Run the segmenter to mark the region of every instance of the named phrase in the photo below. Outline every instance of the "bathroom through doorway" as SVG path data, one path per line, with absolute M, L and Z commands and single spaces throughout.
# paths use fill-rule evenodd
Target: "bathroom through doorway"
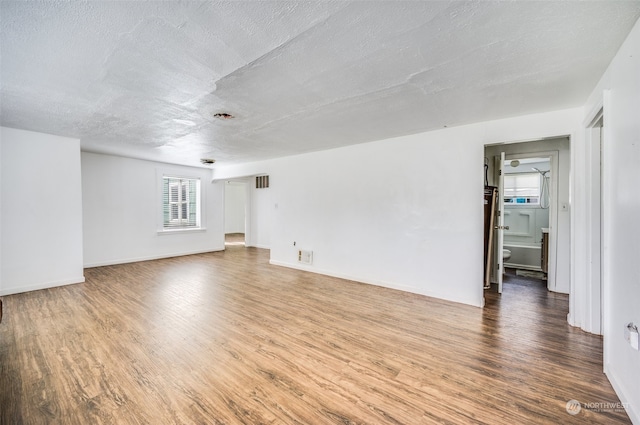
M 526 142 L 490 145 L 485 146 L 486 185 L 498 187 L 502 168 L 502 201 L 498 201 L 496 210 L 503 213 L 503 222 L 498 227 L 502 229 L 502 248 L 494 244 L 489 281 L 500 290 L 499 281 L 510 273 L 517 278 L 539 279 L 551 291 L 569 294 L 570 288 L 570 234 L 569 189 L 570 149 L 568 136 Z M 494 230 L 496 241 L 499 230 Z M 500 270 L 499 261 L 504 263 Z M 504 152 L 504 160 L 499 159 Z
M 548 244 L 549 240 L 551 195 L 550 190 L 552 174 L 550 156 L 523 157 L 516 154 L 516 157 L 506 159 L 502 165 L 504 180 L 503 188 L 504 212 L 503 264 L 505 269 L 513 269 L 514 276 L 522 276 L 547 281 L 548 276 L 549 254 Z

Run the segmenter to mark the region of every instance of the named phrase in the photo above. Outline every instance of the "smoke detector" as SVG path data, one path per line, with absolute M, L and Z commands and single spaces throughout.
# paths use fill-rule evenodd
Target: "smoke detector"
M 200 161 L 203 165 L 210 165 L 215 163 L 215 159 L 207 158 L 201 158 Z

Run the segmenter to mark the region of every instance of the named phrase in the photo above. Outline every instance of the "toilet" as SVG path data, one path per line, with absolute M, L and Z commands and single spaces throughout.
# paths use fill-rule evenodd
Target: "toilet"
M 503 262 L 507 262 L 511 257 L 511 251 L 507 249 L 503 249 Z

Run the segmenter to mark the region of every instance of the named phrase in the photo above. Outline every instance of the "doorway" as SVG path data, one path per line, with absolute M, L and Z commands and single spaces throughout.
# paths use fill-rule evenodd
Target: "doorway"
M 516 275 L 547 280 L 548 268 L 548 238 L 550 224 L 551 188 L 552 171 L 550 156 L 543 156 L 509 155 L 502 165 L 504 177 L 504 183 L 502 188 L 504 203 L 504 237 L 503 249 L 504 267 L 514 269 Z
M 604 314 L 603 316 L 604 304 L 605 261 L 604 250 L 605 235 L 604 230 L 604 213 L 603 191 L 604 127 L 604 111 L 602 107 L 594 116 L 587 129 L 585 142 L 587 146 L 586 156 L 587 164 L 589 171 L 585 184 L 588 203 L 586 217 L 589 228 L 587 240 L 587 265 L 586 282 L 587 288 L 585 296 L 586 305 L 585 326 L 591 333 L 603 334 Z
M 246 246 L 247 223 L 247 182 L 243 180 L 230 180 L 225 182 L 224 205 L 224 219 L 225 241 L 225 246 L 236 245 Z
M 487 183 L 492 186 L 498 186 L 500 168 L 504 168 L 503 177 L 506 192 L 503 188 L 504 202 L 499 202 L 497 210 L 501 210 L 504 217 L 504 223 L 500 226 L 505 247 L 509 252 L 503 251 L 501 247 L 494 246 L 491 279 L 491 283 L 498 283 L 508 270 L 513 276 L 544 279 L 548 290 L 568 294 L 570 290 L 570 253 L 569 175 L 570 161 L 569 136 L 558 137 L 525 142 L 490 145 L 485 146 L 485 161 L 488 165 Z M 499 260 L 504 260 L 504 265 L 499 273 Z M 505 161 L 501 163 L 500 156 L 501 152 L 505 153 Z

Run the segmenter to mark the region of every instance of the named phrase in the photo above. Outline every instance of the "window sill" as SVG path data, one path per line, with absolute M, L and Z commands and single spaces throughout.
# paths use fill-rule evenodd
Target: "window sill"
M 156 231 L 158 235 L 184 234 L 193 233 L 201 233 L 206 232 L 207 228 L 199 227 L 201 228 L 170 229 L 165 229 Z

